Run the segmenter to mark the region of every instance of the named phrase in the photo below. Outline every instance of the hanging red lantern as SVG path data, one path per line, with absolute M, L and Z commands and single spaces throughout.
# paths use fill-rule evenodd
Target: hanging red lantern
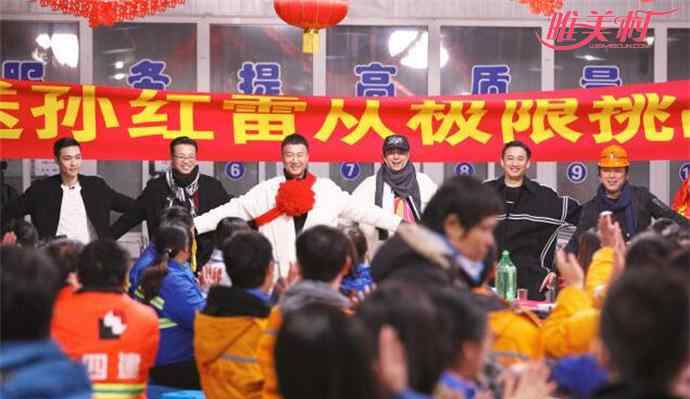
M 186 0 L 40 0 L 40 5 L 44 7 L 49 7 L 57 11 L 81 17 L 88 18 L 91 27 L 95 27 L 103 25 L 112 25 L 119 22 L 130 21 L 134 19 L 152 15 L 183 4 Z
M 274 8 L 278 16 L 288 24 L 304 29 L 303 40 L 303 51 L 306 53 L 312 53 L 317 52 L 319 47 L 318 34 L 318 30 L 334 26 L 344 19 L 348 12 L 349 0 L 274 0 Z

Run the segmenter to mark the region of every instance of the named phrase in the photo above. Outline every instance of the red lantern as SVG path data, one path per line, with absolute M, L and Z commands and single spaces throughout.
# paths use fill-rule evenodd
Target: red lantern
M 344 19 L 348 12 L 349 0 L 274 0 L 274 8 L 278 16 L 288 24 L 304 29 L 303 40 L 303 51 L 306 53 L 312 53 L 318 51 L 319 46 L 318 35 L 318 30 L 334 26 Z
M 96 27 L 102 25 L 112 25 L 112 24 L 152 15 L 183 4 L 186 0 L 40 0 L 40 5 L 44 7 L 50 7 L 54 10 L 60 11 L 67 14 L 88 18 L 91 27 Z

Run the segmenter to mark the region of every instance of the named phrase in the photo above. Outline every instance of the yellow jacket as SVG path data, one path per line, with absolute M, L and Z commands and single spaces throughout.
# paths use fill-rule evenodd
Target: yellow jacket
M 585 279 L 585 290 L 593 301 L 593 305 L 597 308 L 601 308 L 605 296 L 605 292 L 611 278 L 613 272 L 614 258 L 614 249 L 610 247 L 603 247 L 594 253 L 594 254 Z
M 206 312 L 210 309 L 216 310 L 213 315 L 198 313 L 195 319 L 194 336 L 195 359 L 198 367 L 203 391 L 207 399 L 260 399 L 264 379 L 257 358 L 257 347 L 267 322 L 268 307 L 264 305 L 265 312 L 257 303 L 258 313 L 253 315 L 251 309 L 238 309 L 242 304 L 226 304 L 229 308 L 236 307 L 235 311 L 228 312 L 227 308 L 220 312 L 217 307 L 207 305 Z M 223 290 L 242 291 L 231 287 L 222 287 Z M 213 287 L 208 301 L 212 303 L 213 290 L 217 288 Z M 233 313 L 243 313 L 246 315 L 226 316 Z M 243 299 L 250 301 L 255 298 Z
M 591 345 L 598 333 L 599 311 L 593 307 L 592 299 L 585 290 L 575 287 L 567 287 L 560 292 L 553 310 L 549 317 L 544 321 L 542 329 L 542 337 L 545 354 L 552 357 L 562 357 L 586 353 L 590 351 Z
M 274 366 L 274 348 L 277 334 L 282 324 L 282 314 L 279 307 L 274 307 L 271 311 L 269 318 L 259 342 L 257 353 L 257 359 L 264 377 L 264 384 L 261 399 L 281 399 L 282 397 L 279 393 L 277 378 Z

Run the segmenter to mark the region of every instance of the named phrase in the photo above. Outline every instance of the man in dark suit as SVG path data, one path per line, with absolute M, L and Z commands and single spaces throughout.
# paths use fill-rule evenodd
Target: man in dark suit
M 197 163 L 197 156 L 198 146 L 195 140 L 185 136 L 174 139 L 170 144 L 171 167 L 166 173 L 157 178 L 150 180 L 141 195 L 137 198 L 135 207 L 117 220 L 112 227 L 115 238 L 119 237 L 141 222 L 146 221 L 150 238 L 154 236 L 158 228 L 162 210 L 174 206 L 183 206 L 194 216 L 202 214 L 229 201 L 231 197 L 227 194 L 220 181 L 214 178 L 200 173 Z M 213 249 L 213 239 L 212 234 L 205 234 L 198 237 L 195 261 L 195 265 L 203 266 L 208 260 Z
M 86 243 L 96 239 L 112 239 L 113 235 L 110 228 L 110 210 L 125 213 L 134 207 L 134 200 L 113 190 L 102 178 L 95 176 L 87 176 L 79 174 L 82 157 L 79 142 L 72 138 L 62 138 L 55 142 L 53 148 L 55 160 L 59 167 L 60 174 L 36 181 L 18 198 L 7 203 L 3 210 L 3 221 L 29 215 L 39 234 L 40 239 L 48 239 L 58 236 L 65 236 Z

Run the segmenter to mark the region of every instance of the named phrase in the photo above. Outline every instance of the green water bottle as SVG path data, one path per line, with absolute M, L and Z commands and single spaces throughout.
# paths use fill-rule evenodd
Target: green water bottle
M 496 288 L 498 295 L 507 301 L 511 302 L 515 300 L 517 288 L 517 271 L 516 267 L 511 260 L 509 255 L 509 251 L 504 250 L 497 266 L 496 275 Z

